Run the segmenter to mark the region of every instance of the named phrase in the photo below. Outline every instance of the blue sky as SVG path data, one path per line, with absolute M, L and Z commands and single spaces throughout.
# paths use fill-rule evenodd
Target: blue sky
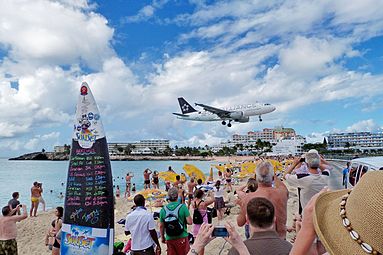
M 117 0 L 111 1 L 61 0 L 51 1 L 45 0 L 16 0 L 3 3 L 0 12 L 0 156 L 11 156 L 44 148 L 50 151 L 54 145 L 69 143 L 78 88 L 83 80 L 88 82 L 99 105 L 108 139 L 112 142 L 133 141 L 150 138 L 170 139 L 173 145 L 213 145 L 228 139 L 232 134 L 281 125 L 294 128 L 310 141 L 322 141 L 324 136 L 331 132 L 346 131 L 374 131 L 382 129 L 383 61 L 383 2 L 370 0 L 338 1 L 322 0 L 304 1 L 293 0 L 247 1 L 205 1 L 201 0 L 179 1 L 164 0 L 150 1 Z M 182 95 L 191 103 L 198 102 L 220 107 L 257 101 L 271 103 L 277 107 L 276 111 L 263 117 L 262 124 L 254 117 L 249 123 L 235 124 L 230 128 L 214 123 L 189 122 L 176 119 L 170 114 L 179 110 L 177 99 Z

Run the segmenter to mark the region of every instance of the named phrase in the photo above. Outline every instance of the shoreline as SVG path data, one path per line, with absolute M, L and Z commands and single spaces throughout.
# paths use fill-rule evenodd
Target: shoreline
M 197 156 L 134 156 L 128 155 L 130 156 L 110 156 L 110 161 L 212 161 L 228 163 L 243 161 L 255 160 L 256 156 L 213 156 L 209 157 Z M 31 160 L 36 161 L 69 161 L 69 155 L 61 155 L 57 156 L 50 152 L 46 153 L 38 152 L 40 153 L 33 153 L 25 154 L 21 156 L 12 158 L 8 158 L 8 160 L 17 161 L 27 161 Z

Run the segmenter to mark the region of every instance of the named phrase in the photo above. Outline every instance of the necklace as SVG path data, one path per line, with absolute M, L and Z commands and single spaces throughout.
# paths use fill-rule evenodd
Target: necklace
M 347 216 L 346 212 L 346 208 L 347 200 L 351 192 L 352 191 L 347 191 L 349 192 L 342 196 L 342 200 L 339 205 L 340 205 L 340 215 L 342 219 L 342 223 L 343 225 L 348 231 L 352 240 L 356 241 L 365 252 L 369 254 L 377 255 L 382 254 L 377 251 L 370 245 L 362 240 L 360 236 L 356 231 L 357 230 L 353 229 L 350 221 Z

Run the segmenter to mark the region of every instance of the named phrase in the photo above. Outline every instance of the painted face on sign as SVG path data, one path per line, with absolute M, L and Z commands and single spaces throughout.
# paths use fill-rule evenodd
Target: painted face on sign
M 91 124 L 89 121 L 85 120 L 81 125 L 82 132 L 85 133 L 89 132 L 88 128 L 92 125 Z
M 88 94 L 88 90 L 86 86 L 82 86 L 81 89 L 81 95 L 85 96 L 86 95 Z

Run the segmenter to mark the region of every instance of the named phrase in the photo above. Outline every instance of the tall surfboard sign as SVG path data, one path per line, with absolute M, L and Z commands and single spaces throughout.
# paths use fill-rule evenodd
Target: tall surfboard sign
M 73 128 L 72 145 L 67 180 L 64 215 L 62 228 L 61 249 L 61 255 L 111 255 L 113 252 L 114 228 L 114 218 L 113 189 L 112 176 L 107 143 L 99 111 L 95 100 L 87 83 L 83 82 L 81 86 L 76 111 L 76 118 Z

